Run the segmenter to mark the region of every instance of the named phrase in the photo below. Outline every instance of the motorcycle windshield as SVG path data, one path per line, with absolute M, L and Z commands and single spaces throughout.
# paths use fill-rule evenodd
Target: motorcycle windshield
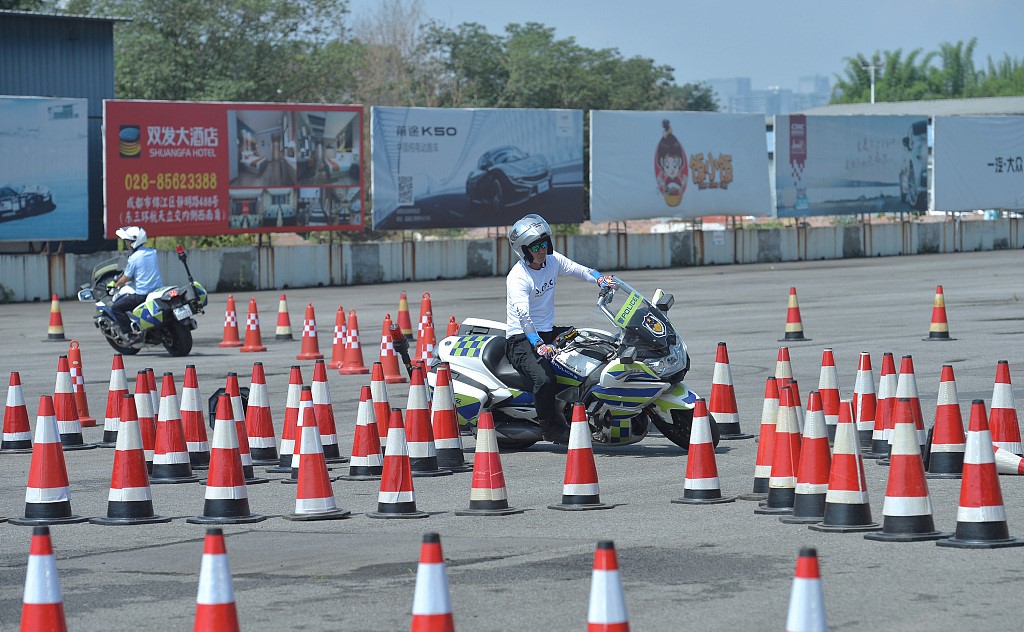
M 675 331 L 665 315 L 655 307 L 639 292 L 624 282 L 620 280 L 615 295 L 608 305 L 610 312 L 614 315 L 613 322 L 622 329 L 634 334 L 645 342 L 658 347 L 666 347 L 675 342 L 676 336 Z

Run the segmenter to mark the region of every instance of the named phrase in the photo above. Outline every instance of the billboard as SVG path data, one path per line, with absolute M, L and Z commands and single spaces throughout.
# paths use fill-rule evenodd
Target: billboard
M 923 116 L 828 116 L 780 115 L 775 118 L 775 160 L 777 217 L 790 217 L 927 210 L 929 198 L 928 118 Z
M 935 209 L 942 211 L 958 211 L 988 209 L 1024 209 L 1024 116 L 957 117 L 935 117 L 934 122 L 934 135 Z
M 18 97 L 0 97 L 0 241 L 38 241 L 83 240 L 88 238 L 88 108 L 87 99 Z
M 251 232 L 308 232 L 314 230 L 358 230 L 363 227 L 362 106 L 128 101 L 107 100 L 104 104 L 105 224 L 107 238 L 119 227 L 131 224 L 142 226 L 153 235 L 200 235 Z
M 668 112 L 592 111 L 591 118 L 591 221 L 610 221 L 662 217 L 697 217 L 705 215 L 771 215 L 771 199 L 764 116 L 672 111 Z
M 576 223 L 584 220 L 585 204 L 583 189 L 583 111 L 579 110 L 502 109 L 456 109 L 373 107 L 371 112 L 373 175 L 373 228 L 388 229 L 507 226 L 529 213 L 541 213 L 550 223 Z

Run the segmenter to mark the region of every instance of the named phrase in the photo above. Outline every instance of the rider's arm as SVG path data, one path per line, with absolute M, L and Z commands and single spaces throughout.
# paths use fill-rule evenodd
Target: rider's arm
M 557 261 L 559 266 L 559 275 L 566 276 L 572 276 L 588 282 L 596 282 L 602 276 L 600 272 L 580 264 L 559 253 L 554 253 L 549 256 Z
M 506 283 L 508 301 L 511 307 L 512 314 L 518 319 L 524 334 L 534 346 L 542 342 L 530 315 L 530 287 L 522 279 L 508 278 Z
M 115 287 L 121 287 L 130 281 L 134 277 L 137 257 L 129 256 L 125 269 L 121 277 L 115 282 Z

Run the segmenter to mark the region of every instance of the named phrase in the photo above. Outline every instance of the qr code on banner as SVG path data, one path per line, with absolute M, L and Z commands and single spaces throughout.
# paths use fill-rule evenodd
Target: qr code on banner
M 413 176 L 398 176 L 398 205 L 413 205 L 415 202 L 414 195 Z

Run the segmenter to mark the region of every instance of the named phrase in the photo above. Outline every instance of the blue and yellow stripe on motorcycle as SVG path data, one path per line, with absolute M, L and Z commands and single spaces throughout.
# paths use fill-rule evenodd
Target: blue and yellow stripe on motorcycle
M 479 357 L 485 344 L 495 336 L 485 335 L 471 335 L 464 336 L 457 341 L 451 352 L 453 356 L 470 357 Z
M 163 323 L 164 317 L 164 311 L 158 307 L 155 300 L 148 300 L 137 307 L 133 310 L 132 315 L 139 325 L 140 330 L 144 331 Z
M 656 399 L 653 403 L 661 413 L 668 413 L 674 409 L 692 409 L 696 400 L 696 395 L 685 386 L 685 384 L 679 383 Z
M 608 375 L 618 380 L 627 381 L 633 376 L 643 376 L 646 378 L 660 379 L 660 377 L 655 373 L 645 364 L 641 362 L 637 362 L 626 364 L 619 362 L 615 362 L 607 367 L 605 371 Z
M 632 418 L 633 414 L 632 413 L 621 419 L 616 419 L 614 413 L 611 427 L 608 430 L 608 436 L 610 444 L 616 444 L 628 442 L 631 437 Z
M 459 426 L 468 429 L 476 425 L 478 416 L 481 409 L 481 401 L 475 398 L 462 394 L 456 394 L 455 399 L 456 410 Z
M 206 307 L 208 304 L 208 295 L 204 287 L 198 282 L 193 282 L 193 286 L 196 292 L 201 307 Z

